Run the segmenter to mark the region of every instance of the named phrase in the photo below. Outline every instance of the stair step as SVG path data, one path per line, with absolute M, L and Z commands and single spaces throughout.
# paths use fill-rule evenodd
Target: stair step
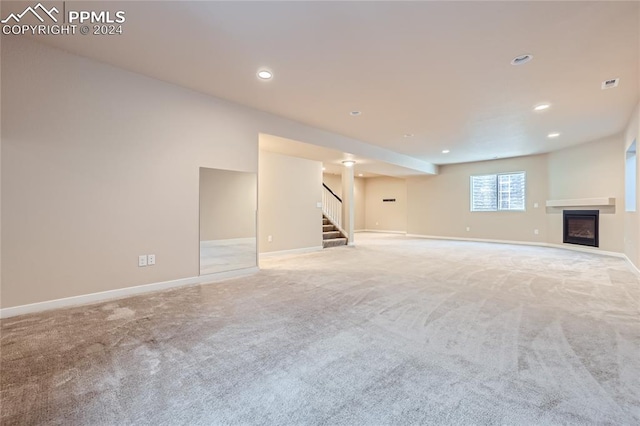
M 332 225 L 330 224 L 324 224 L 323 227 L 323 232 L 334 231 L 335 229 L 336 228 Z
M 334 238 L 332 239 L 324 240 L 323 243 L 323 248 L 327 248 L 347 245 L 347 238 Z
M 342 235 L 340 231 L 329 231 L 327 232 L 323 232 L 323 240 L 339 238 L 343 236 Z
M 331 224 L 330 223 L 330 221 L 328 220 L 329 219 L 323 218 L 323 225 Z

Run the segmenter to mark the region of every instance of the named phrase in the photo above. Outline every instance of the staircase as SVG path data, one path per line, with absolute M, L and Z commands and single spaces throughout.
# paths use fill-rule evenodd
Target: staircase
M 339 246 L 347 245 L 347 239 L 339 229 L 335 226 L 331 222 L 324 214 L 323 216 L 323 248 L 327 248 Z

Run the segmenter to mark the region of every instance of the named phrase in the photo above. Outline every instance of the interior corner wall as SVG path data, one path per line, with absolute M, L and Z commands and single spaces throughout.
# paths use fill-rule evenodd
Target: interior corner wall
M 322 247 L 322 210 L 317 205 L 322 199 L 322 162 L 315 161 L 259 150 L 258 198 L 258 245 L 260 253 Z
M 384 177 L 366 178 L 365 193 L 366 214 L 365 221 L 366 230 L 377 231 L 407 232 L 407 182 L 404 178 Z M 395 199 L 395 202 L 385 202 L 384 199 Z
M 624 253 L 624 208 L 624 173 L 625 161 L 623 136 L 617 135 L 611 137 L 548 153 L 549 186 L 548 197 L 552 200 L 606 197 L 616 197 L 616 207 L 600 207 L 599 226 L 600 250 Z M 562 233 L 563 223 L 562 214 L 563 208 L 547 208 L 547 222 L 548 236 L 547 243 L 562 244 Z M 586 210 L 590 207 L 573 209 Z
M 640 205 L 637 205 L 635 212 L 624 212 L 624 252 L 629 260 L 640 270 Z M 636 147 L 640 146 L 640 104 L 638 104 L 631 117 L 624 136 L 624 151 L 623 156 L 634 141 L 636 141 Z M 636 200 L 640 200 L 640 172 L 636 177 Z M 636 155 L 636 170 L 640 170 L 640 156 Z
M 546 233 L 545 204 L 547 192 L 547 170 L 546 155 L 530 156 L 489 161 L 440 166 L 440 174 L 433 176 L 408 178 L 407 187 L 409 203 L 407 216 L 408 220 L 407 232 L 411 234 L 455 238 L 467 238 L 532 242 L 546 242 Z M 526 212 L 470 212 L 470 176 L 477 175 L 526 171 Z

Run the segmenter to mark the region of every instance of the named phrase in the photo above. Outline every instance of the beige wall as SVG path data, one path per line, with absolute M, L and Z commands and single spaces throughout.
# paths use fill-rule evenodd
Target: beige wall
M 256 237 L 257 185 L 257 174 L 216 169 L 200 168 L 200 240 L 205 241 Z
M 329 187 L 338 197 L 342 197 L 342 184 L 341 175 L 329 173 L 323 173 L 323 183 Z
M 361 142 L 307 126 L 61 51 L 22 37 L 2 37 L 1 67 L 2 115 L 2 269 L 1 308 L 184 278 L 199 276 L 199 168 L 203 167 L 252 172 L 258 172 L 258 134 L 262 132 L 325 146 L 343 145 L 364 149 Z M 138 269 L 137 257 L 143 254 L 156 254 L 157 265 Z
M 624 165 L 623 142 L 621 135 L 542 155 L 473 163 L 441 166 L 439 176 L 409 178 L 408 183 L 408 233 L 414 234 L 460 238 L 469 238 L 562 244 L 562 208 L 545 208 L 545 202 L 549 200 L 606 197 L 616 197 L 616 208 L 600 208 L 600 250 L 624 253 L 625 225 L 624 212 Z M 526 202 L 526 212 L 470 212 L 469 178 L 473 175 L 516 171 L 525 171 L 527 175 Z
M 407 228 L 407 184 L 405 179 L 389 177 L 375 177 L 366 179 L 365 192 L 366 218 L 366 229 L 372 230 L 402 232 L 406 232 Z M 395 198 L 397 202 L 384 202 L 381 200 Z
M 258 226 L 259 231 L 258 246 L 261 253 L 307 248 L 316 248 L 322 246 L 322 209 L 317 207 L 317 203 L 322 201 L 322 166 L 321 162 L 288 156 L 260 150 L 258 191 L 259 195 Z M 268 241 L 268 236 L 272 236 L 272 242 Z
M 638 172 L 636 186 L 636 198 L 638 205 L 635 212 L 625 212 L 624 235 L 624 251 L 628 258 L 640 269 L 640 174 Z M 624 140 L 624 150 L 623 157 L 627 150 L 635 139 L 637 141 L 636 146 L 640 145 L 640 103 L 634 111 L 626 130 Z M 640 156 L 636 156 L 637 163 L 637 169 L 640 173 Z
M 408 179 L 408 233 L 435 236 L 538 242 L 546 241 L 546 229 L 545 206 L 547 187 L 547 176 L 546 155 L 524 157 L 463 164 L 441 166 L 439 175 L 431 177 L 416 177 Z M 527 179 L 526 190 L 526 212 L 470 212 L 470 176 L 503 172 L 518 172 L 525 171 Z M 534 203 L 538 203 L 538 207 L 534 208 Z M 535 235 L 536 228 L 539 233 Z
M 363 178 L 355 177 L 354 180 L 354 200 L 355 208 L 354 231 L 364 230 L 366 226 L 366 185 L 367 179 Z
M 616 207 L 600 207 L 600 249 L 607 251 L 624 252 L 624 147 L 623 138 L 619 135 L 614 137 L 579 145 L 575 147 L 553 152 L 548 155 L 549 184 L 548 197 L 552 200 L 604 197 L 616 197 Z M 562 208 L 547 208 L 548 243 L 562 244 Z M 575 210 L 595 209 L 594 207 L 574 208 Z

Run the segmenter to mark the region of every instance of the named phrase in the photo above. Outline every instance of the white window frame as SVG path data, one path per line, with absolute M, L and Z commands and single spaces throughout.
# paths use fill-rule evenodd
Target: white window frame
M 517 171 L 513 172 L 495 173 L 479 175 L 470 175 L 470 186 L 469 190 L 470 196 L 470 211 L 475 213 L 478 212 L 522 212 L 526 211 L 526 203 L 527 177 L 525 171 Z M 502 208 L 500 203 L 501 199 L 500 182 L 500 176 L 507 176 L 510 175 L 522 175 L 524 183 L 523 194 L 523 204 L 521 209 L 511 208 Z M 485 177 L 490 176 L 495 177 L 495 195 L 494 193 L 496 209 L 474 209 L 474 178 Z

